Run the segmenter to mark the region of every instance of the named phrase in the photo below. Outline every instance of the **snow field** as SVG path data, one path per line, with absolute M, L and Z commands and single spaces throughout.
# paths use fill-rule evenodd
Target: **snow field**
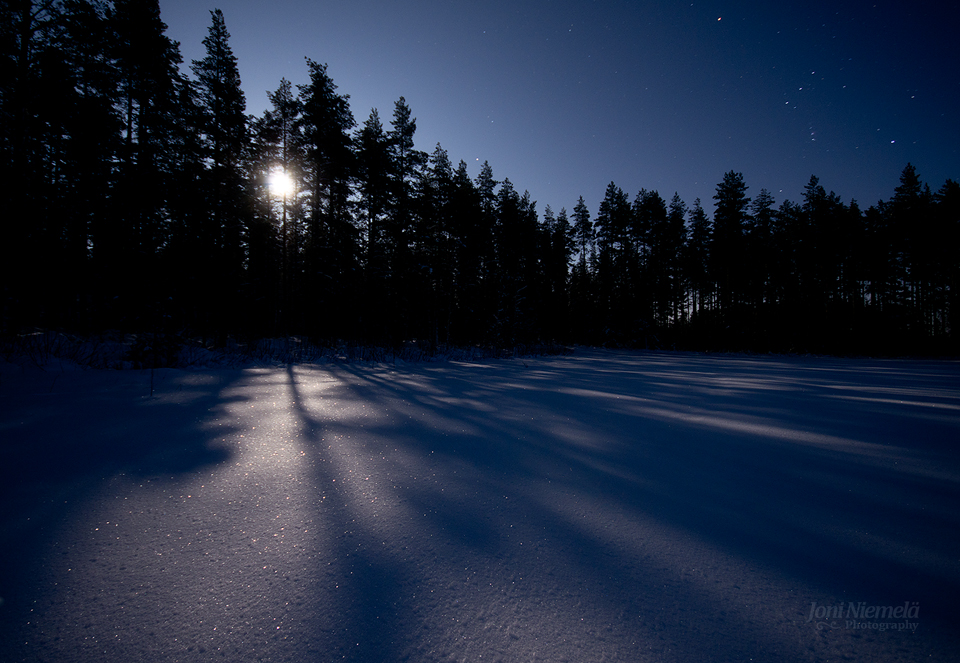
M 0 431 L 3 455 L 0 660 L 113 661 L 708 661 L 955 660 L 960 518 L 960 367 L 957 363 L 580 351 L 568 357 L 462 363 L 297 365 L 239 370 L 155 371 L 152 398 L 148 371 L 42 371 L 0 365 Z M 889 605 L 919 602 L 919 626 L 913 631 L 881 630 L 808 620 L 812 605 L 849 604 Z

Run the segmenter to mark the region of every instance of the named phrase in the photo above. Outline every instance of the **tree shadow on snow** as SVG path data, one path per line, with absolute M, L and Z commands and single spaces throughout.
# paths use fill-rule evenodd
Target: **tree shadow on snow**
M 391 557 L 381 552 L 381 541 L 364 529 L 364 523 L 358 523 L 355 507 L 356 495 L 349 490 L 342 473 L 332 462 L 316 463 L 316 484 L 323 487 L 322 517 L 328 530 L 344 534 L 328 542 L 335 549 L 323 566 L 334 565 L 340 601 L 333 611 L 339 616 L 335 623 L 318 623 L 307 637 L 312 640 L 308 650 L 315 654 L 318 661 L 341 660 L 372 662 L 401 660 L 401 633 L 397 616 L 410 609 L 399 592 L 398 578 L 404 573 Z M 329 456 L 324 440 L 326 422 L 313 414 L 307 406 L 293 366 L 287 366 L 286 376 L 292 397 L 292 406 L 305 434 L 307 448 L 320 457 Z
M 436 561 L 439 567 L 457 568 L 465 560 L 519 568 L 526 563 L 513 544 L 514 524 L 542 533 L 539 558 L 560 566 L 541 582 L 574 593 L 621 620 L 617 626 L 653 647 L 669 645 L 680 660 L 734 660 L 751 657 L 811 660 L 832 655 L 917 658 L 924 652 L 950 652 L 959 586 L 955 560 L 960 529 L 960 456 L 952 446 L 960 431 L 957 367 L 953 364 L 785 360 L 662 354 L 596 353 L 557 360 L 405 368 L 342 366 L 327 369 L 339 382 L 324 397 L 359 407 L 374 405 L 383 415 L 368 420 L 311 415 L 309 396 L 298 395 L 298 414 L 312 425 L 314 442 L 333 435 L 371 459 L 371 467 L 398 472 L 394 458 L 408 459 L 391 491 L 460 557 Z M 386 554 L 356 557 L 355 627 L 377 625 L 378 647 L 367 660 L 389 660 L 401 654 L 398 614 L 416 608 L 390 592 L 411 573 Z M 885 606 L 917 601 L 922 608 L 920 634 L 823 632 L 806 620 L 811 603 L 835 606 L 838 602 Z M 347 507 L 353 497 L 341 494 L 343 526 L 359 515 Z M 623 615 L 640 615 L 635 624 Z
M 116 476 L 170 479 L 228 461 L 231 454 L 223 440 L 230 432 L 229 427 L 207 428 L 207 420 L 225 404 L 221 395 L 225 382 L 237 378 L 234 372 L 192 373 L 172 370 L 144 371 L 76 371 L 60 373 L 21 369 L 4 372 L 0 400 L 0 591 L 8 615 L 13 604 L 24 605 L 35 600 L 37 567 L 46 558 L 52 544 L 62 538 L 72 519 L 93 503 L 102 487 Z

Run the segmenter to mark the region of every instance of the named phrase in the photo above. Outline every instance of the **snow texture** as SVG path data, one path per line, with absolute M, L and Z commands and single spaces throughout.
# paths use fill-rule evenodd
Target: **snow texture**
M 355 363 L 190 371 L 39 370 L 26 364 L 0 364 L 0 661 L 90 661 L 881 661 L 958 660 L 960 608 L 960 366 L 956 362 L 724 356 L 580 350 L 566 357 L 415 364 Z M 854 607 L 899 606 L 906 618 L 845 619 Z

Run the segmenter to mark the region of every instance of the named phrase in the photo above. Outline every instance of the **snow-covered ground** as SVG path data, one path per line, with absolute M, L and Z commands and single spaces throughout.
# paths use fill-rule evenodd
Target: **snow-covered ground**
M 960 656 L 960 364 L 953 362 L 719 356 L 579 350 L 572 356 L 463 363 L 298 365 L 237 370 L 159 371 L 138 371 L 59 370 L 0 364 L 0 661 L 653 661 L 948 661 Z

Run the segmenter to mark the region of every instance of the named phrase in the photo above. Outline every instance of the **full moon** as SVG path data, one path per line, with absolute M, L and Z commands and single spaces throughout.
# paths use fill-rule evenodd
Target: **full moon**
M 294 192 L 294 185 L 293 181 L 285 171 L 281 170 L 276 170 L 270 174 L 268 182 L 271 191 L 274 195 L 286 197 Z

